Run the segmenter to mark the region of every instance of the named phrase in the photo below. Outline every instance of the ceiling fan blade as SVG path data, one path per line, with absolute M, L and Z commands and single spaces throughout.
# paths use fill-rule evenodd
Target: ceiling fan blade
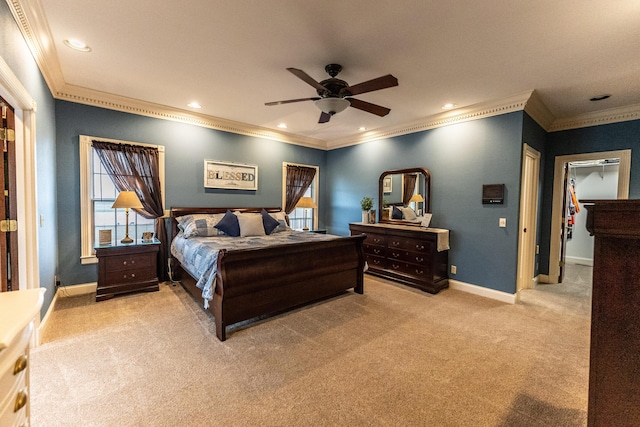
M 319 119 L 318 123 L 326 123 L 330 121 L 331 115 L 327 113 L 323 112 L 322 112 Z
M 364 93 L 378 90 L 399 85 L 398 84 L 398 80 L 393 75 L 389 74 L 388 75 L 367 81 L 351 86 L 345 88 L 341 90 L 341 93 L 348 95 L 356 95 Z
M 308 84 L 312 86 L 318 90 L 323 92 L 327 89 L 307 74 L 307 73 L 302 70 L 294 68 L 287 68 L 287 70 Z
M 311 97 L 313 98 L 308 98 L 294 99 L 271 102 L 268 102 L 264 104 L 267 106 L 271 106 L 285 104 L 298 102 L 307 101 L 315 101 L 321 99 L 318 97 Z
M 345 98 L 351 103 L 351 107 L 380 116 L 386 116 L 391 110 L 388 108 L 353 98 Z

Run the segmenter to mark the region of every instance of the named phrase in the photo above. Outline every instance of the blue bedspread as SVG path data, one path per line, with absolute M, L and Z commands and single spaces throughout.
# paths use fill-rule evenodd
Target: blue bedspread
M 197 279 L 196 286 L 201 289 L 205 308 L 208 308 L 209 303 L 213 298 L 216 278 L 218 254 L 221 249 L 233 250 L 265 247 L 304 242 L 328 240 L 340 238 L 334 235 L 288 230 L 265 236 L 235 237 L 225 236 L 203 237 L 195 237 L 185 238 L 181 232 L 173 239 L 171 246 L 171 253 L 192 276 Z

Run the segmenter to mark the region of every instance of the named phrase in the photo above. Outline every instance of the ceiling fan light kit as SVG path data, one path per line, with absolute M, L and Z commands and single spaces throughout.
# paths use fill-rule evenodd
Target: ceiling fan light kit
M 351 97 L 351 96 L 379 90 L 398 85 L 398 80 L 390 74 L 351 86 L 343 80 L 336 78 L 337 74 L 342 70 L 342 66 L 338 64 L 330 64 L 325 67 L 325 71 L 330 75 L 329 79 L 318 82 L 302 70 L 294 68 L 287 68 L 288 71 L 311 86 L 315 88 L 319 97 L 302 98 L 264 103 L 267 106 L 271 106 L 304 101 L 313 101 L 321 111 L 319 123 L 327 123 L 333 115 L 345 110 L 348 106 L 382 117 L 387 115 L 391 110 L 387 108 Z
M 315 101 L 315 105 L 323 112 L 332 115 L 339 113 L 343 111 L 350 106 L 350 102 L 343 98 L 323 98 Z

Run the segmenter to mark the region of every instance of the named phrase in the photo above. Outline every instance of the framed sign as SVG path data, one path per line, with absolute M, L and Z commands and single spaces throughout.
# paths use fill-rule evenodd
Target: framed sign
M 232 189 L 243 190 L 258 190 L 258 166 L 254 165 L 226 162 L 222 162 L 211 160 L 204 160 L 204 188 L 211 188 Z

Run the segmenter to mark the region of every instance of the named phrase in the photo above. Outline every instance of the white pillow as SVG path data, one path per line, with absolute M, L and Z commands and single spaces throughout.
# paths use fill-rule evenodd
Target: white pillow
M 280 223 L 279 226 L 274 229 L 271 234 L 279 232 L 288 230 L 290 228 L 287 221 L 287 215 L 282 211 L 278 211 L 280 212 L 269 213 L 272 217 L 276 219 Z
M 264 228 L 261 214 L 247 213 L 235 213 L 238 219 L 241 237 L 250 236 L 261 236 L 266 235 Z
M 415 211 L 412 208 L 408 207 L 400 207 L 399 209 L 402 211 L 403 215 L 403 219 L 408 220 L 413 220 L 417 218 Z

